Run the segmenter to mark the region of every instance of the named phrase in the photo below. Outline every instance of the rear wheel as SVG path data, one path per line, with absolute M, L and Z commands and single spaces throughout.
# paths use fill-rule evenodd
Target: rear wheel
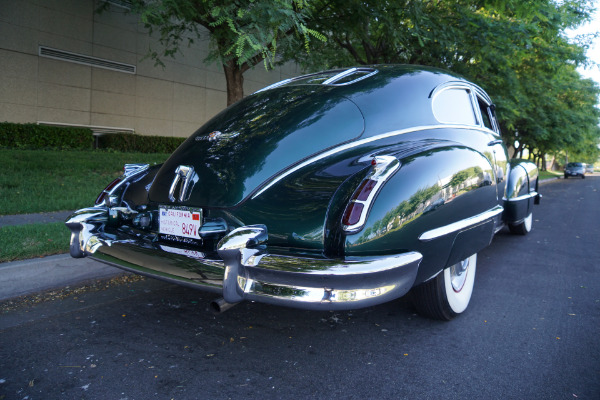
M 434 278 L 427 282 L 414 288 L 412 293 L 415 306 L 421 314 L 435 319 L 444 320 L 450 320 L 465 311 L 470 301 L 474 285 L 476 269 L 477 254 L 475 254 L 445 269 Z
M 531 231 L 532 227 L 533 220 L 532 213 L 530 213 L 523 221 L 517 224 L 510 224 L 508 225 L 509 229 L 512 234 L 525 235 L 529 233 Z
M 566 174 L 564 174 L 564 179 L 568 179 L 568 175 Z

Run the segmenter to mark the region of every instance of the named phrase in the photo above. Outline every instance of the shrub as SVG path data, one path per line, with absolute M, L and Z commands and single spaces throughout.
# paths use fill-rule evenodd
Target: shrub
M 98 148 L 103 149 L 111 149 L 126 152 L 157 153 L 172 153 L 186 138 L 174 137 L 152 136 L 144 136 L 135 134 L 119 133 L 101 135 L 98 139 Z
M 73 127 L 63 127 L 32 124 L 21 124 L 5 122 L 0 124 L 0 147 L 27 149 L 81 149 L 87 150 L 92 149 L 93 143 L 93 137 L 92 132 L 89 128 Z
M 93 148 L 94 142 L 94 137 L 91 129 L 79 127 L 63 127 L 32 124 L 21 124 L 5 122 L 0 124 L 0 147 L 26 149 L 68 149 L 89 150 Z M 126 152 L 157 153 L 171 153 L 186 139 L 177 137 L 148 136 L 126 133 L 109 133 L 97 137 L 98 148 Z

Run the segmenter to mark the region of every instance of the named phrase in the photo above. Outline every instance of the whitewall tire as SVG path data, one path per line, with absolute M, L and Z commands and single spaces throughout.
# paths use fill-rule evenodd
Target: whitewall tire
M 531 231 L 533 222 L 533 217 L 531 212 L 524 220 L 517 224 L 509 224 L 508 226 L 511 233 L 521 235 L 526 235 Z
M 477 254 L 475 254 L 445 269 L 433 279 L 413 289 L 413 298 L 415 306 L 420 313 L 431 318 L 443 320 L 450 320 L 462 313 L 467 309 L 472 295 L 475 280 L 477 259 Z

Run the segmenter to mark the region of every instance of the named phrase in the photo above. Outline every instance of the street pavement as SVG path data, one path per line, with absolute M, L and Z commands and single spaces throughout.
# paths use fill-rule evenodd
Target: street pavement
M 128 282 L 38 303 L 22 303 L 0 314 L 0 399 L 277 399 L 496 399 L 501 400 L 600 399 L 600 248 L 600 175 L 584 179 L 557 180 L 542 186 L 543 202 L 534 208 L 533 230 L 526 236 L 511 235 L 506 228 L 497 234 L 491 245 L 479 253 L 475 288 L 469 309 L 451 322 L 435 321 L 416 315 L 408 297 L 377 306 L 342 312 L 306 311 L 244 301 L 218 317 L 206 312 L 207 303 L 219 296 L 150 279 Z

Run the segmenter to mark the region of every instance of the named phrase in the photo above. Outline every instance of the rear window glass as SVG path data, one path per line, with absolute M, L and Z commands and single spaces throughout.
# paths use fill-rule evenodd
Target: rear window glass
M 437 120 L 443 123 L 459 124 L 476 125 L 477 123 L 471 100 L 471 97 L 467 89 L 457 88 L 444 90 L 435 96 L 433 103 L 433 111 Z

